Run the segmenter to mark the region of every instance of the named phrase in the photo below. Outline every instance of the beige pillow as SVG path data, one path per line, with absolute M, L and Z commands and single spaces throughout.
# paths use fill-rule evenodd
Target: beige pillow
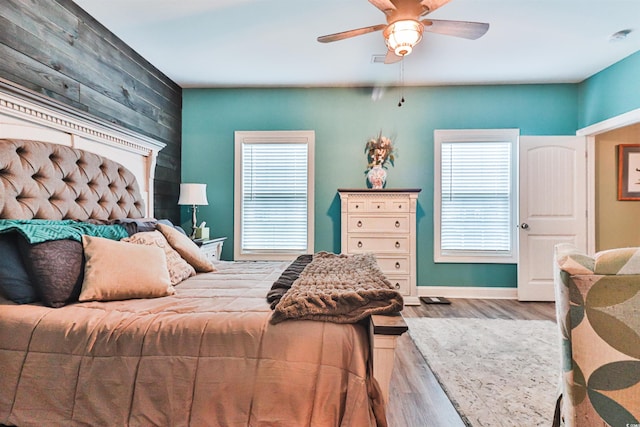
M 145 245 L 158 246 L 164 250 L 166 257 L 166 264 L 172 285 L 175 285 L 183 281 L 183 280 L 196 274 L 194 268 L 186 261 L 182 258 L 178 252 L 174 250 L 162 234 L 158 231 L 151 231 L 147 232 L 139 232 L 129 237 L 122 239 L 122 241 Z
M 84 276 L 79 301 L 89 301 L 93 300 L 102 301 L 119 300 L 135 298 L 151 298 L 172 295 L 176 292 L 171 285 L 164 252 L 160 248 L 149 246 L 144 246 L 98 237 L 83 235 L 82 240 L 85 258 Z
M 216 270 L 212 263 L 201 253 L 199 247 L 188 237 L 176 229 L 164 224 L 158 223 L 156 227 L 165 237 L 171 246 L 192 266 L 199 272 L 214 272 Z

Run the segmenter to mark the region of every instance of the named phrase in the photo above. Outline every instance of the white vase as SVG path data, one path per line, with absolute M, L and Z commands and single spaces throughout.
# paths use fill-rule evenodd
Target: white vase
M 387 174 L 386 170 L 379 165 L 375 165 L 377 166 L 372 167 L 367 174 L 367 180 L 370 188 L 375 189 L 381 189 L 385 187 Z

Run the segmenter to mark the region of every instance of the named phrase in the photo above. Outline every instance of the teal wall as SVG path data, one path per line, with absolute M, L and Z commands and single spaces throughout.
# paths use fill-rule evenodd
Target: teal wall
M 522 135 L 574 135 L 578 126 L 578 85 L 542 85 L 427 87 L 405 88 L 403 107 L 396 106 L 401 95 L 399 89 L 389 89 L 379 101 L 372 101 L 371 89 L 355 88 L 184 89 L 183 94 L 183 124 L 182 181 L 208 183 L 209 206 L 200 208 L 199 219 L 209 222 L 213 236 L 227 236 L 222 259 L 231 259 L 233 251 L 233 194 L 234 130 L 314 130 L 316 134 L 315 167 L 315 250 L 340 252 L 340 207 L 336 189 L 343 187 L 364 187 L 366 160 L 364 149 L 365 141 L 382 130 L 383 134 L 394 137 L 399 152 L 395 167 L 388 170 L 388 187 L 413 187 L 422 188 L 419 198 L 418 219 L 418 285 L 516 287 L 517 272 L 515 264 L 433 264 L 433 130 L 438 129 L 519 128 Z M 190 214 L 183 208 L 182 219 L 189 227 Z
M 585 127 L 630 111 L 640 108 L 640 51 L 605 69 L 586 80 L 579 85 L 579 103 L 580 107 L 579 118 L 579 128 Z

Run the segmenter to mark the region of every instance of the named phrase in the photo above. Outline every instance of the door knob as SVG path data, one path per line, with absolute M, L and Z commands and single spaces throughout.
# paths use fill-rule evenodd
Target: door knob
M 526 223 L 522 223 L 520 227 L 524 230 L 528 230 L 529 229 L 529 225 Z

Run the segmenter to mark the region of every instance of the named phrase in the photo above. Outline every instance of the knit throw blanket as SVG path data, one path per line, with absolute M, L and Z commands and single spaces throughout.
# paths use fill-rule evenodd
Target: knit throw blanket
M 391 284 L 385 277 L 372 254 L 338 255 L 325 252 L 315 253 L 312 260 L 304 269 L 276 305 L 270 322 L 275 324 L 288 319 L 327 321 L 337 323 L 354 323 L 373 314 L 387 314 L 402 311 L 403 301 L 401 294 L 393 288 Z

